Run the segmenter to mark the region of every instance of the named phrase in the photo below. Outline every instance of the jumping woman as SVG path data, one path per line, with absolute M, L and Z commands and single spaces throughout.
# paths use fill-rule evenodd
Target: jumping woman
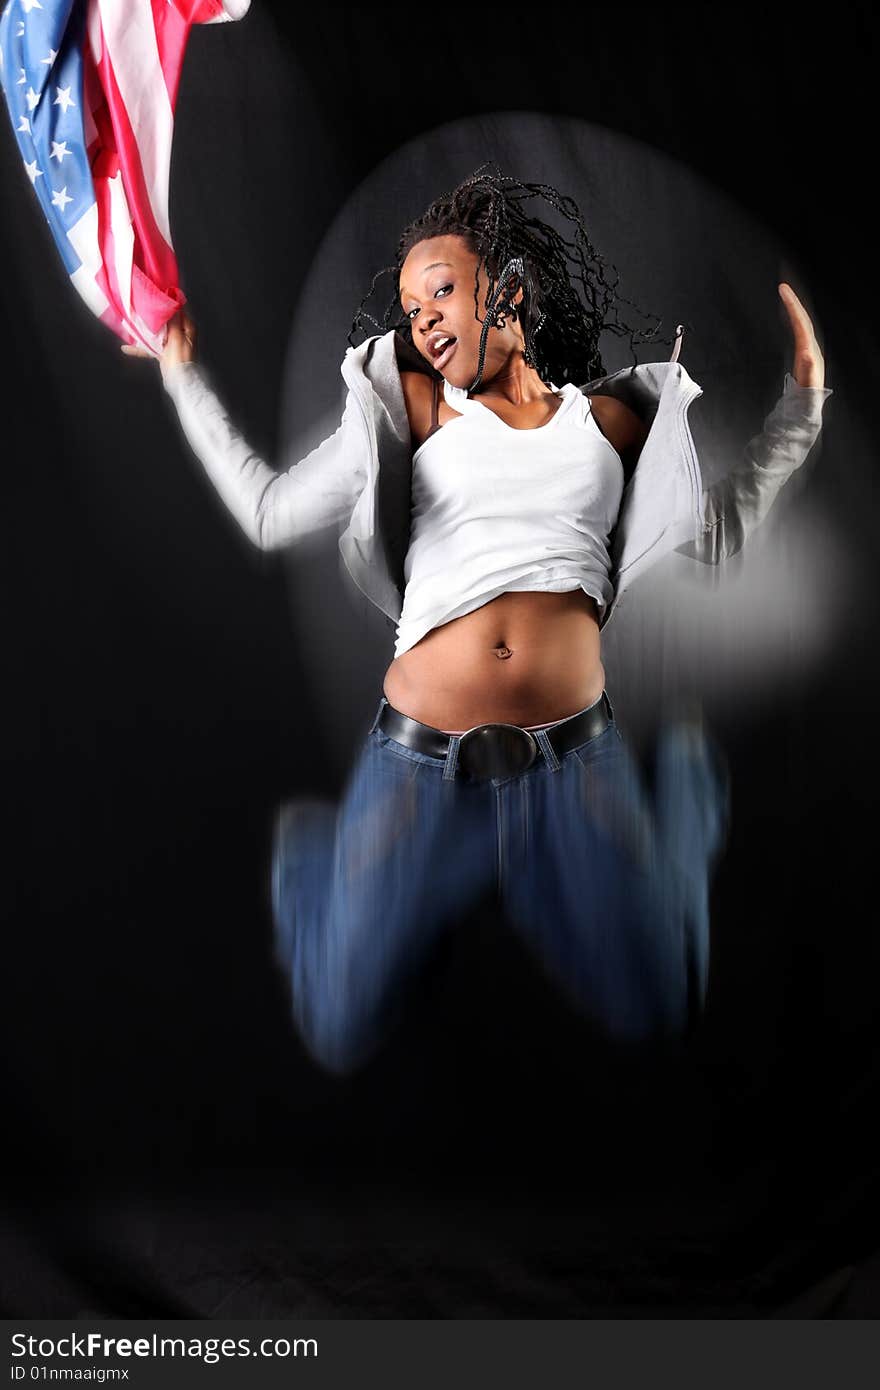
M 701 390 L 678 361 L 680 334 L 670 358 L 605 375 L 597 342 L 604 331 L 623 333 L 614 286 L 573 201 L 545 185 L 525 184 L 484 168 L 431 206 L 400 237 L 392 300 L 380 322 L 360 306 L 350 339 L 369 321 L 381 331 L 348 348 L 341 369 L 348 390 L 339 429 L 291 469 L 279 473 L 255 455 L 228 417 L 195 356 L 195 329 L 186 312 L 170 323 L 160 369 L 186 435 L 223 499 L 252 541 L 264 549 L 285 546 L 323 526 L 341 527 L 340 552 L 355 583 L 395 626 L 396 644 L 379 703 L 338 807 L 309 799 L 285 803 L 276 818 L 271 879 L 277 956 L 288 977 L 296 1026 L 315 1059 L 336 1072 L 360 1066 L 386 1038 L 414 973 L 444 928 L 487 892 L 498 892 L 507 918 L 570 1000 L 611 1038 L 630 1044 L 681 1038 L 699 1015 L 707 987 L 710 877 L 727 833 L 728 783 L 721 751 L 696 719 L 660 731 L 651 796 L 614 718 L 601 657 L 601 630 L 631 582 L 673 548 L 713 564 L 738 550 L 820 433 L 825 364 L 808 315 L 789 285 L 778 285 L 794 337 L 794 360 L 780 399 L 734 470 L 705 489 L 686 411 Z M 529 213 L 540 197 L 554 209 L 570 236 Z

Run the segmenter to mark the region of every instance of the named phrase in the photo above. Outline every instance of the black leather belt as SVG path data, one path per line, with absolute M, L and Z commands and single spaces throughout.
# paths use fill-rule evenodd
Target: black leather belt
M 534 733 L 515 725 L 502 723 L 487 723 L 468 730 L 460 736 L 457 769 L 474 778 L 480 779 L 518 775 L 532 765 L 538 756 L 539 744 Z M 446 758 L 453 736 L 413 719 L 385 703 L 375 725 L 389 737 L 411 749 L 432 757 Z M 613 720 L 613 710 L 605 692 L 596 703 L 544 731 L 556 755 L 560 759 L 572 749 L 601 734 Z

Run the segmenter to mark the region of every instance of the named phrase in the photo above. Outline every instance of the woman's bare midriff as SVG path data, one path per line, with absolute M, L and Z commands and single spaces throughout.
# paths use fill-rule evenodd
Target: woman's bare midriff
M 384 678 L 384 694 L 393 708 L 438 729 L 463 730 L 488 722 L 504 722 L 527 726 L 566 718 L 600 699 L 606 678 L 601 661 L 598 615 L 595 601 L 580 589 L 561 593 L 505 593 L 472 612 L 436 628 L 390 664 Z

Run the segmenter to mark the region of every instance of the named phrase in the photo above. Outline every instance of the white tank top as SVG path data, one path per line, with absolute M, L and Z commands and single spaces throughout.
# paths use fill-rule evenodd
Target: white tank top
M 444 382 L 444 399 L 459 415 L 436 430 L 413 454 L 411 533 L 404 569 L 406 584 L 394 655 L 407 651 L 432 629 L 474 610 L 506 591 L 565 591 L 581 588 L 597 601 L 600 615 L 614 594 L 609 578 L 608 540 L 618 515 L 624 484 L 622 460 L 594 421 L 589 400 L 574 384 L 550 388 L 562 397 L 555 414 L 544 426 L 518 431 L 464 390 Z

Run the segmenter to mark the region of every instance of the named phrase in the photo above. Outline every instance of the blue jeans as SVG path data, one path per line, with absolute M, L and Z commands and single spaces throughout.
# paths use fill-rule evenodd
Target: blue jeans
M 729 792 L 724 762 L 716 746 L 695 724 L 672 725 L 661 732 L 657 745 L 653 796 L 649 799 L 636 761 L 614 723 L 558 759 L 544 731 L 536 733 L 542 756 L 521 774 L 479 782 L 453 775 L 457 739 L 445 757 L 428 756 L 401 745 L 376 727 L 384 697 L 350 775 L 341 805 L 306 798 L 282 804 L 276 818 L 271 869 L 276 959 L 289 980 L 295 1024 L 313 1057 L 332 1071 L 346 1072 L 366 1061 L 387 1035 L 404 996 L 407 979 L 418 970 L 442 929 L 493 888 L 499 893 L 507 919 L 570 1001 L 613 1039 L 634 1043 L 683 1037 L 701 1008 L 707 984 L 710 873 L 725 836 Z

